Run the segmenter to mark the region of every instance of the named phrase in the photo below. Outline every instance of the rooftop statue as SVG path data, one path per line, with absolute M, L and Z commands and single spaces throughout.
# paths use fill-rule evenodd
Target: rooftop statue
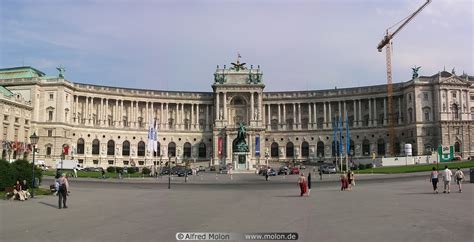
M 59 75 L 57 75 L 61 78 L 65 78 L 64 77 L 65 68 L 61 66 L 60 66 L 56 68 L 59 72 Z
M 412 68 L 413 72 L 412 77 L 412 79 L 418 78 L 419 75 L 418 72 L 421 67 L 422 66 L 416 67 L 416 66 Z
M 238 55 L 236 63 L 230 63 L 234 66 L 230 68 L 232 69 L 231 70 L 239 71 L 242 70 L 246 70 L 247 68 L 245 67 L 246 63 L 240 63 L 240 60 L 238 60 L 242 57 L 241 56 L 239 52 Z

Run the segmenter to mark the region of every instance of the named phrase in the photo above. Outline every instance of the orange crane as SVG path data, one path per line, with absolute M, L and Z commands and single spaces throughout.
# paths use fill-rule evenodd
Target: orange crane
M 390 153 L 393 157 L 395 154 L 395 123 L 393 111 L 393 96 L 392 75 L 391 54 L 392 40 L 395 35 L 420 12 L 431 2 L 431 0 L 427 0 L 423 5 L 410 15 L 393 26 L 387 29 L 384 37 L 377 47 L 377 48 L 380 53 L 385 46 L 386 53 L 387 77 L 387 99 L 388 111 L 389 133 Z M 389 32 L 390 29 L 397 25 L 402 22 L 403 22 L 393 33 Z

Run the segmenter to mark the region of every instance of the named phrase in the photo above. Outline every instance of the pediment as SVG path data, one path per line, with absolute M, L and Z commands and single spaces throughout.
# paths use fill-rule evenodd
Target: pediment
M 466 86 L 470 86 L 471 84 L 469 82 L 462 80 L 455 76 L 448 78 L 439 82 L 442 85 L 451 85 Z

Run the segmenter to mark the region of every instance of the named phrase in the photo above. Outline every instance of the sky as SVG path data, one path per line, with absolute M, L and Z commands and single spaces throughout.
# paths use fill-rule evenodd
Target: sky
M 51 75 L 58 75 L 56 67 L 64 65 L 66 79 L 75 82 L 108 86 L 177 91 L 212 91 L 213 75 L 217 67 L 235 61 L 238 53 L 242 56 L 241 61 L 261 67 L 266 91 L 316 90 L 386 84 L 385 50 L 380 54 L 376 48 L 388 28 L 406 17 L 423 4 L 425 0 L 198 0 L 191 1 L 141 0 L 85 0 L 79 1 L 57 0 L 0 0 L 0 68 L 20 66 L 31 66 Z M 402 82 L 410 80 L 413 66 L 422 66 L 418 74 L 430 76 L 444 69 L 451 71 L 454 67 L 457 74 L 467 73 L 474 76 L 473 49 L 473 0 L 433 0 L 430 4 L 394 37 L 392 62 L 393 82 Z

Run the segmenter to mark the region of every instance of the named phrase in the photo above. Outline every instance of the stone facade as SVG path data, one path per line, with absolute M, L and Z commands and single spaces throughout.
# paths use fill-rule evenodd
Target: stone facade
M 31 125 L 25 132 L 36 132 L 40 136 L 38 157 L 50 164 L 59 159 L 64 145 L 70 146 L 72 151 L 66 158 L 77 159 L 85 166 L 121 166 L 126 165 L 149 166 L 155 161 L 205 161 L 215 165 L 232 163 L 241 169 L 253 169 L 256 164 L 263 164 L 268 160 L 331 160 L 333 156 L 333 120 L 348 120 L 351 139 L 351 155 L 354 159 L 371 157 L 373 152 L 378 156 L 390 156 L 386 85 L 311 91 L 265 92 L 261 69 L 235 65 L 231 67 L 216 68 L 211 92 L 189 92 L 134 89 L 75 83 L 61 77 L 49 77 L 38 71 L 34 75 L 9 77 L 1 74 L 7 70 L 31 73 L 34 68 L 27 67 L 0 69 L 0 84 L 16 94 L 23 96 L 29 104 L 23 108 L 31 113 Z M 395 155 L 404 156 L 403 144 L 412 143 L 414 155 L 428 154 L 440 145 L 454 145 L 456 154 L 465 158 L 474 155 L 474 132 L 473 128 L 474 102 L 473 77 L 465 74 L 460 76 L 443 71 L 431 76 L 422 76 L 409 81 L 393 84 L 393 111 L 395 123 Z M 249 149 L 245 163 L 238 164 L 232 153 L 238 122 L 246 123 Z M 158 131 L 158 153 L 147 152 L 149 124 L 156 124 Z M 255 147 L 258 138 L 260 147 Z M 51 153 L 46 153 L 50 146 Z M 261 154 L 256 155 L 258 148 Z

